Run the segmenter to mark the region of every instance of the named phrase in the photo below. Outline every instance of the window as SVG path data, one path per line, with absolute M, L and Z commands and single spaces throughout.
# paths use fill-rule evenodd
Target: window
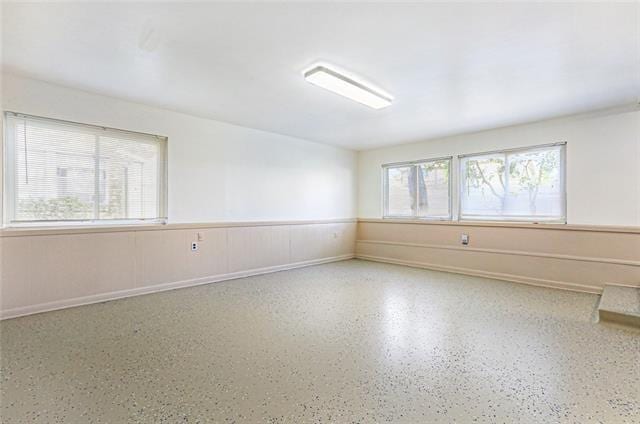
M 384 179 L 384 217 L 398 217 L 444 219 L 450 219 L 451 215 L 450 200 L 450 178 L 451 158 L 439 159 L 388 165 L 383 165 Z
M 532 221 L 565 221 L 565 144 L 552 145 L 473 155 L 460 156 L 460 219 Z
M 71 222 L 157 221 L 165 219 L 166 187 L 166 138 L 157 136 L 66 122 L 11 113 L 6 113 L 5 218 L 8 224 Z

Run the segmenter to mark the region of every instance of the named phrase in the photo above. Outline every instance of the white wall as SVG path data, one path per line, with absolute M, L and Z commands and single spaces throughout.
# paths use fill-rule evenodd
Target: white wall
M 359 218 L 380 218 L 382 214 L 381 183 L 381 165 L 386 163 L 479 152 L 508 148 L 536 145 L 567 141 L 567 218 L 569 224 L 640 226 L 640 109 L 625 110 L 560 119 L 510 127 L 422 142 L 395 146 L 359 153 Z
M 356 217 L 356 189 L 357 157 L 355 152 L 282 135 L 247 128 L 98 95 L 30 79 L 4 74 L 2 81 L 2 108 L 5 110 L 167 136 L 169 141 L 168 164 L 169 222 L 196 222 L 266 220 L 292 220 L 350 218 Z
M 640 109 L 553 120 L 356 153 L 338 148 L 115 99 L 21 77 L 4 74 L 2 82 L 2 108 L 7 110 L 169 136 L 169 216 L 171 222 L 191 222 L 349 218 L 353 217 L 374 218 L 381 216 L 381 164 L 385 163 L 548 143 L 567 140 L 568 223 L 576 224 L 640 226 Z M 606 165 L 607 172 L 597 173 L 603 161 Z

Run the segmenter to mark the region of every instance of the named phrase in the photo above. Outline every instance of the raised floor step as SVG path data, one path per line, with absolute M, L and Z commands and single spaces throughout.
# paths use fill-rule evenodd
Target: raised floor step
M 598 314 L 601 321 L 613 322 L 640 328 L 640 288 L 613 286 L 615 285 L 605 285 L 598 309 Z

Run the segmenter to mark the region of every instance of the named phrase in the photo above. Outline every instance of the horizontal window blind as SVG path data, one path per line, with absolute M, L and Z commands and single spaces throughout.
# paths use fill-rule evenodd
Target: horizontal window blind
M 67 122 L 12 113 L 6 113 L 6 217 L 9 224 L 72 222 L 156 221 L 166 219 L 166 138 L 158 136 Z
M 451 193 L 450 176 L 451 158 L 438 159 L 396 164 L 384 165 L 384 216 L 389 218 L 398 217 L 426 218 L 431 219 L 450 219 L 451 215 L 450 204 Z
M 559 144 L 464 156 L 460 156 L 460 219 L 532 221 L 565 221 L 565 144 Z

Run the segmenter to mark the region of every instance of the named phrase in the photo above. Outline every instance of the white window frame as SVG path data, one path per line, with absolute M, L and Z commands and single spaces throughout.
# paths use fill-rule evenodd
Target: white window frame
M 3 161 L 2 165 L 3 173 L 2 226 L 7 227 L 49 227 L 72 226 L 105 226 L 120 225 L 163 224 L 167 223 L 168 197 L 168 168 L 167 164 L 168 138 L 164 136 L 95 125 L 6 111 L 3 115 Z M 12 221 L 15 216 L 15 198 L 16 194 L 15 177 L 15 143 L 13 143 L 12 126 L 7 124 L 7 117 L 25 118 L 31 120 L 36 120 L 58 125 L 78 126 L 98 135 L 106 133 L 119 134 L 129 138 L 133 135 L 139 135 L 156 138 L 160 147 L 160 158 L 158 162 L 158 218 L 105 219 L 52 220 Z
M 458 155 L 457 159 L 458 165 L 457 176 L 458 180 L 457 207 L 457 220 L 464 222 L 480 222 L 484 221 L 495 222 L 513 222 L 534 223 L 567 224 L 567 212 L 566 155 L 567 141 L 562 142 L 497 150 L 475 153 Z M 560 163 L 561 207 L 562 213 L 559 218 L 554 218 L 546 219 L 539 217 L 521 217 L 497 216 L 493 217 L 487 216 L 478 217 L 478 219 L 463 217 L 462 208 L 462 196 L 464 180 L 462 173 L 463 173 L 462 159 L 473 156 L 480 156 L 494 154 L 500 154 L 513 153 L 547 148 L 551 147 L 560 147 Z
M 411 161 L 382 164 L 382 178 L 383 192 L 382 199 L 383 219 L 399 219 L 418 220 L 441 221 L 451 221 L 453 214 L 452 208 L 453 204 L 452 198 L 453 192 L 453 186 L 452 182 L 453 172 L 453 156 L 440 157 Z M 389 207 L 388 169 L 411 166 L 418 166 L 427 162 L 449 161 L 448 173 L 448 216 L 439 217 L 435 216 L 421 216 L 417 215 L 417 210 L 414 210 L 412 215 L 390 215 L 388 211 Z M 416 200 L 418 200 L 419 193 L 416 193 Z M 419 183 L 416 181 L 416 191 Z M 416 171 L 416 180 L 419 175 Z

